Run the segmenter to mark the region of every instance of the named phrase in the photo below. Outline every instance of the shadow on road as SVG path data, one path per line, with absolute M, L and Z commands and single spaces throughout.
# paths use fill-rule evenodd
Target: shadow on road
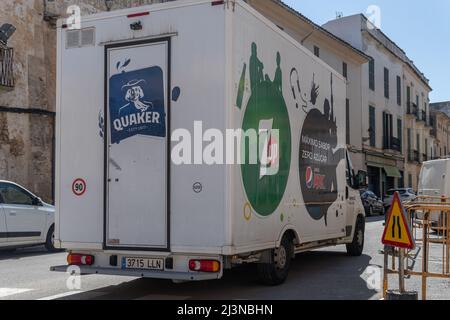
M 0 261 L 5 260 L 14 260 L 23 258 L 27 257 L 31 257 L 45 255 L 50 255 L 60 253 L 64 251 L 50 252 L 48 252 L 45 248 L 44 246 L 34 246 L 36 247 L 32 247 L 13 249 L 1 249 L 0 252 Z
M 383 215 L 379 216 L 374 216 L 366 217 L 366 223 L 372 223 L 376 222 L 385 221 L 385 216 Z
M 115 286 L 106 287 L 101 289 L 82 293 L 65 298 L 68 299 L 100 299 L 104 300 L 125 299 L 147 299 L 152 300 L 175 299 L 240 299 L 244 300 L 249 299 L 272 300 L 284 299 L 301 300 L 367 300 L 373 298 L 378 292 L 368 289 L 366 282 L 361 277 L 372 258 L 366 255 L 355 258 L 349 257 L 343 252 L 314 251 L 298 255 L 293 262 L 288 280 L 285 284 L 275 287 L 269 287 L 260 284 L 257 279 L 255 265 L 243 266 L 226 272 L 221 280 L 200 282 L 192 282 L 176 284 L 166 280 L 138 279 Z M 89 277 L 83 277 L 83 281 L 89 281 Z

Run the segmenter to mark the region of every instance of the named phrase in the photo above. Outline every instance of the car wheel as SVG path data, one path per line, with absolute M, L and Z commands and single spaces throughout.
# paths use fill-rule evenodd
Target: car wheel
M 282 240 L 279 248 L 273 250 L 272 257 L 272 263 L 263 263 L 257 265 L 258 277 L 264 284 L 274 286 L 284 283 L 287 278 L 289 270 L 293 256 L 294 250 L 294 245 L 291 239 L 286 235 L 285 235 Z
M 359 216 L 356 223 L 354 235 L 352 243 L 346 245 L 347 252 L 349 256 L 354 256 L 354 257 L 362 255 L 364 247 L 365 229 L 365 221 L 363 217 Z
M 46 240 L 45 247 L 49 252 L 55 252 L 56 250 L 55 246 L 54 245 L 55 236 L 54 233 L 54 226 L 51 226 L 47 234 Z

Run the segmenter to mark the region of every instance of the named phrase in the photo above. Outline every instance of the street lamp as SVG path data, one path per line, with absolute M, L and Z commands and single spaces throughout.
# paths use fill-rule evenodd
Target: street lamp
M 13 25 L 6 23 L 7 24 L 3 24 L 0 28 L 0 43 L 6 46 L 9 39 L 16 30 L 16 29 Z
M 107 9 L 107 11 L 110 11 L 113 5 L 113 2 L 115 1 L 111 0 L 105 0 L 105 5 Z

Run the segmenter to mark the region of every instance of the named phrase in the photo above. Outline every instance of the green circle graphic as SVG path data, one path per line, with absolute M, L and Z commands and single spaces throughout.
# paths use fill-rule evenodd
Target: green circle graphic
M 273 175 L 260 176 L 260 171 L 261 167 L 259 159 L 257 164 L 250 164 L 250 149 L 248 145 L 248 140 L 244 135 L 242 139 L 242 146 L 244 146 L 245 163 L 241 165 L 241 172 L 245 191 L 249 201 L 256 212 L 262 216 L 269 216 L 277 209 L 284 195 L 286 188 L 289 175 L 291 159 L 291 131 L 288 111 L 281 91 L 278 85 L 270 81 L 266 80 L 256 85 L 252 88 L 252 93 L 245 111 L 242 128 L 244 133 L 251 129 L 259 133 L 259 127 L 260 121 L 269 119 L 273 121 L 272 129 L 279 129 L 278 151 L 279 157 L 279 169 L 277 174 Z M 259 143 L 258 143 L 257 149 L 260 156 Z

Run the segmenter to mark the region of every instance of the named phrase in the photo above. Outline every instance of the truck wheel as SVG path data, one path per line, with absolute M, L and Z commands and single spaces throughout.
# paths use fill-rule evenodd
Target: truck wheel
M 352 243 L 346 245 L 347 252 L 349 256 L 361 256 L 363 252 L 364 246 L 365 223 L 365 219 L 361 217 L 358 217 L 356 225 L 353 239 Z
M 51 226 L 48 232 L 46 239 L 45 248 L 50 252 L 55 252 L 56 250 L 56 248 L 54 246 L 54 226 Z
M 273 250 L 272 256 L 273 256 L 272 263 L 257 264 L 258 273 L 258 277 L 264 284 L 274 286 L 284 283 L 287 278 L 292 258 L 293 258 L 294 248 L 293 243 L 288 236 L 285 235 L 282 240 L 279 248 Z

